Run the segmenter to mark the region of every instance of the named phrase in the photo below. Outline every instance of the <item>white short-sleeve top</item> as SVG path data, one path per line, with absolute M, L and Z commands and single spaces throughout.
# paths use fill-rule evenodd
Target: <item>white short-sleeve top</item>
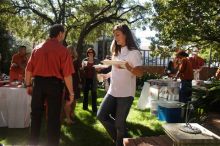
M 127 97 L 131 96 L 133 97 L 135 96 L 136 86 L 136 76 L 126 69 L 122 69 L 117 67 L 113 65 L 112 68 L 111 77 L 111 81 L 109 89 L 107 93 L 115 97 Z M 139 50 L 135 50 L 129 51 L 126 45 L 125 47 L 121 48 L 121 52 L 118 55 L 113 57 L 112 60 L 121 60 L 126 61 L 133 67 L 142 65 L 142 59 L 141 54 Z

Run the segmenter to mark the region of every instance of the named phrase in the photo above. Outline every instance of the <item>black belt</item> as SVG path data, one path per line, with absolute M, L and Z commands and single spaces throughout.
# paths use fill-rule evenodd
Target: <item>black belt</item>
M 180 80 L 183 81 L 191 82 L 193 80 Z
M 62 82 L 62 80 L 58 78 L 53 76 L 51 77 L 35 76 L 34 79 L 39 80 L 43 80 L 54 81 L 58 81 Z

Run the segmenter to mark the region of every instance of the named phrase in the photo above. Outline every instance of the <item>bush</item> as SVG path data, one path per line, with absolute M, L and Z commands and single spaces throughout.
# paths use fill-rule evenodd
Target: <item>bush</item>
M 196 108 L 200 108 L 205 109 L 203 110 L 207 113 L 211 111 L 220 112 L 219 105 L 220 107 L 220 81 L 213 81 L 213 83 L 209 85 L 206 85 L 207 90 L 195 90 L 194 88 L 193 93 L 194 97 L 198 98 L 197 99 L 196 104 L 195 103 Z

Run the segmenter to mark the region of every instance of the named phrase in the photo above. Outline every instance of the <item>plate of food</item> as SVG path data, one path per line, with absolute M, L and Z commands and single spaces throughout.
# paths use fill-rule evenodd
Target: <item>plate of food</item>
M 212 84 L 212 81 L 204 81 L 205 84 Z
M 102 60 L 104 61 L 100 61 L 105 65 L 119 65 L 124 68 L 126 68 L 125 65 L 126 61 L 114 60 Z
M 93 67 L 98 68 L 108 68 L 110 66 L 108 65 L 99 64 L 97 65 L 93 65 Z

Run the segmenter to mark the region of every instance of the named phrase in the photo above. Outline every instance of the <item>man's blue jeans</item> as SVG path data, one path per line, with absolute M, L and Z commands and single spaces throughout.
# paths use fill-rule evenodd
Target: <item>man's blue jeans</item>
M 123 138 L 125 137 L 126 129 L 126 119 L 127 117 L 134 98 L 132 97 L 114 97 L 108 94 L 104 97 L 104 98 L 97 113 L 97 117 L 99 120 L 103 125 L 109 134 L 116 143 L 116 146 L 123 146 Z

